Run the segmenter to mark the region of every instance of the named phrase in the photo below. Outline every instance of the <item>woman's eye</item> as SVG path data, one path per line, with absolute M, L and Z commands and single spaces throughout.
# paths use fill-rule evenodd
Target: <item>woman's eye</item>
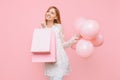
M 52 11 L 51 14 L 54 14 Z

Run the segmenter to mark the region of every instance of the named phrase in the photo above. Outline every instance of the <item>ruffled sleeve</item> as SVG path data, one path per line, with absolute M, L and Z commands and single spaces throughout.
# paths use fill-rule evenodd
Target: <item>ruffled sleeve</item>
M 72 37 L 67 41 L 65 41 L 64 36 L 64 31 L 61 25 L 59 25 L 60 33 L 59 31 L 61 41 L 62 41 L 63 48 L 67 48 L 71 46 L 72 44 L 76 43 L 76 41 L 74 36 Z

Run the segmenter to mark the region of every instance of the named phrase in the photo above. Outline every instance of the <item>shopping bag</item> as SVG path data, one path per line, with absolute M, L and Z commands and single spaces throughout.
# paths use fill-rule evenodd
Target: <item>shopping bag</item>
M 32 62 L 55 62 L 56 60 L 56 36 L 54 31 L 48 28 L 42 29 L 36 28 L 33 33 L 32 43 L 31 46 L 32 58 Z

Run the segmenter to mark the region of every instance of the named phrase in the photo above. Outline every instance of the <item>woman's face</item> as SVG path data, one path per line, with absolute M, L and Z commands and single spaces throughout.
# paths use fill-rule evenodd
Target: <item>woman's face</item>
M 52 8 L 48 10 L 45 15 L 45 19 L 48 20 L 52 20 L 53 21 L 56 17 L 56 13 L 54 8 Z

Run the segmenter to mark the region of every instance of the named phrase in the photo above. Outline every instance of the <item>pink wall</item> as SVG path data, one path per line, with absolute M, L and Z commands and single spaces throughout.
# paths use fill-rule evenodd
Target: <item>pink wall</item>
M 75 19 L 80 16 L 91 19 L 94 19 L 98 21 L 101 27 L 101 32 L 104 36 L 104 40 L 105 40 L 104 44 L 102 46 L 95 49 L 95 53 L 90 57 L 87 59 L 83 59 L 75 53 L 75 51 L 70 48 L 66 49 L 70 62 L 72 71 L 69 75 L 65 77 L 65 80 L 120 80 L 120 34 L 120 23 L 119 25 L 120 17 L 120 5 L 119 7 L 120 1 L 118 0 L 0 0 L 0 80 L 47 80 L 43 73 L 43 68 L 44 70 L 43 64 L 39 63 L 32 63 L 31 60 L 30 50 L 32 35 L 33 29 L 39 26 L 40 26 L 41 21 L 45 20 L 44 19 L 44 14 L 46 10 L 49 6 L 54 5 L 58 7 L 60 9 L 62 21 L 65 33 L 66 39 L 67 41 L 74 33 L 73 25 Z

